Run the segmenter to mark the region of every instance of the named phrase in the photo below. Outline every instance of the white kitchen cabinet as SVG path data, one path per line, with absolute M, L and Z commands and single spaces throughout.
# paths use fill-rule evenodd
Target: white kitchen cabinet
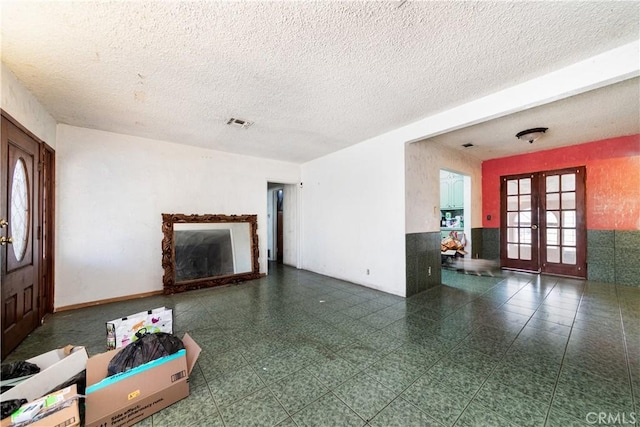
M 464 205 L 464 178 L 462 175 L 447 172 L 441 173 L 440 188 L 440 209 L 444 210 L 463 209 Z

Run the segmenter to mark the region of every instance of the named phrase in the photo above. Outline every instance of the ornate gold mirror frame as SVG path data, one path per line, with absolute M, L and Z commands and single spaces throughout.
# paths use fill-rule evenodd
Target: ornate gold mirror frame
M 259 251 L 257 229 L 257 215 L 202 215 L 166 214 L 162 213 L 162 231 L 164 235 L 162 242 L 162 266 L 164 270 L 163 280 L 164 294 L 171 294 L 201 288 L 227 285 L 261 277 L 259 266 Z M 231 266 L 224 269 L 216 267 L 222 272 L 212 275 L 212 263 L 208 258 L 221 258 L 214 253 L 220 245 L 216 241 L 221 239 L 225 241 L 224 245 L 229 253 L 225 258 L 233 260 L 227 261 Z M 197 250 L 184 250 L 186 241 L 193 242 L 190 247 Z M 207 249 L 201 247 L 208 242 L 217 246 Z M 241 264 L 240 271 L 235 272 L 236 266 Z M 186 266 L 192 269 L 185 273 Z M 176 259 L 177 252 L 180 259 Z

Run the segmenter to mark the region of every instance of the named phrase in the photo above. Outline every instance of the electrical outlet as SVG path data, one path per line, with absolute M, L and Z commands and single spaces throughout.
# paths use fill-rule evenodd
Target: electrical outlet
M 368 269 L 366 269 L 366 275 L 369 275 L 370 274 L 370 270 Z

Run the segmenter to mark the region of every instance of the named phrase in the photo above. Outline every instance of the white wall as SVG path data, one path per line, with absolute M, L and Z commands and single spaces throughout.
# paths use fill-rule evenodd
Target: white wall
M 161 213 L 207 214 L 258 214 L 258 227 L 261 272 L 266 272 L 267 222 L 267 177 L 285 182 L 299 182 L 300 167 L 293 164 L 219 152 L 159 141 L 59 124 L 57 138 L 57 180 L 58 186 L 56 216 L 56 307 L 162 290 L 161 245 Z
M 302 199 L 302 268 L 330 276 L 347 280 L 398 295 L 405 295 L 404 157 L 404 146 L 393 142 L 391 136 L 384 135 L 302 165 L 303 186 L 300 192 Z
M 301 189 L 303 218 L 302 227 L 302 268 L 330 276 L 340 278 L 404 297 L 406 290 L 405 259 L 405 233 L 440 231 L 439 193 L 441 168 L 469 175 L 472 183 L 472 203 L 479 208 L 473 210 L 471 227 L 481 227 L 481 161 L 435 144 L 424 142 L 405 144 L 406 136 L 400 132 L 392 132 L 303 165 L 302 170 L 303 189 Z
M 0 70 L 1 79 L 0 102 L 2 109 L 8 113 L 22 125 L 31 132 L 50 146 L 56 149 L 56 122 L 40 103 L 18 80 L 12 71 L 2 63 Z

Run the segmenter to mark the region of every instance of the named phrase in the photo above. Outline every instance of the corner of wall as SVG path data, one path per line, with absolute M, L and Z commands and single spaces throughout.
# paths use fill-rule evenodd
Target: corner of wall
M 14 73 L 2 62 L 0 65 L 0 73 L 1 77 L 0 104 L 1 108 L 37 137 L 55 149 L 57 140 L 56 137 L 56 121 L 51 115 L 33 95 L 18 79 Z

